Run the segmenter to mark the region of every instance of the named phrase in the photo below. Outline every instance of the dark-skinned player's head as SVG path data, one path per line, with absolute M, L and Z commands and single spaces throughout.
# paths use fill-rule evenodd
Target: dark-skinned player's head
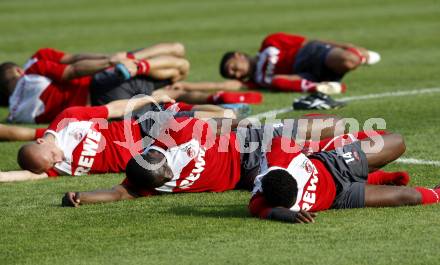
M 262 184 L 263 195 L 269 204 L 274 207 L 282 207 L 291 208 L 295 203 L 298 191 L 297 182 L 287 170 L 280 169 L 276 169 L 268 172 L 261 180 Z
M 244 53 L 235 51 L 231 51 L 224 54 L 221 60 L 220 65 L 220 73 L 224 78 L 231 79 L 235 79 L 245 81 L 249 79 L 251 75 L 251 59 L 249 55 Z
M 23 74 L 24 73 L 23 69 L 16 64 L 12 62 L 5 62 L 1 64 L 0 65 L 0 105 L 3 106 L 8 106 L 10 96 L 14 90 L 15 87 L 18 80 Z
M 126 169 L 126 175 L 128 179 L 135 187 L 145 189 L 153 189 L 161 186 L 172 179 L 173 175 L 172 171 L 166 162 L 165 156 L 161 153 L 155 150 L 150 150 L 144 154 L 143 154 L 131 159 L 128 163 Z

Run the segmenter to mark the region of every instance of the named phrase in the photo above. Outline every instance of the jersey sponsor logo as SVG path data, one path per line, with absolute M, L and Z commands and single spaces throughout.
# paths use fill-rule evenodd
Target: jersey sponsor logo
M 191 172 L 188 177 L 181 181 L 180 185 L 179 185 L 181 189 L 187 189 L 194 184 L 194 182 L 198 180 L 200 178 L 201 174 L 205 169 L 206 162 L 205 161 L 205 156 L 206 150 L 205 152 L 204 148 L 200 148 L 199 152 L 196 159 L 194 168 Z
M 257 83 L 271 84 L 272 80 L 272 76 L 273 77 L 276 65 L 278 63 L 280 50 L 274 47 L 268 47 L 260 53 L 258 59 L 256 75 L 256 79 Z
M 310 169 L 312 174 L 312 175 L 307 186 L 304 188 L 304 192 L 302 198 L 302 204 L 301 209 L 307 211 L 311 210 L 313 206 L 316 202 L 316 196 L 317 184 L 319 180 L 318 175 L 318 171 L 311 162 L 312 161 L 307 161 L 306 167 L 305 167 L 308 173 Z
M 189 145 L 186 149 L 186 153 L 188 157 L 193 158 L 195 157 L 196 153 L 196 151 L 190 146 Z
M 80 129 L 75 129 L 75 130 L 69 133 L 76 141 L 80 141 L 83 137 L 84 136 L 82 130 Z
M 83 149 L 79 158 L 78 162 L 78 166 L 75 171 L 74 175 L 80 175 L 87 174 L 90 170 L 92 167 L 99 147 L 99 143 L 101 139 L 102 136 L 100 132 L 96 131 L 90 130 L 87 135 L 84 141 L 83 142 Z

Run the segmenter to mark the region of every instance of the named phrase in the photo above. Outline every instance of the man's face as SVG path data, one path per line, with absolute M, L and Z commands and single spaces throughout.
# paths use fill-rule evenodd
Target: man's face
M 6 87 L 8 90 L 9 94 L 13 94 L 12 93 L 16 85 L 18 80 L 24 73 L 23 69 L 17 66 L 16 66 L 6 70 L 5 75 L 6 83 Z
M 250 62 L 248 58 L 244 54 L 237 52 L 236 52 L 233 57 L 228 60 L 225 64 L 226 74 L 227 72 L 228 77 L 233 78 L 231 79 L 243 80 L 247 79 L 250 75 Z
M 37 142 L 39 153 L 38 151 L 39 157 L 40 165 L 43 170 L 46 171 L 54 167 L 55 164 L 61 162 L 65 159 L 64 153 L 62 151 L 55 143 L 47 141 L 43 138 L 39 138 L 41 139 L 37 139 L 36 144 Z

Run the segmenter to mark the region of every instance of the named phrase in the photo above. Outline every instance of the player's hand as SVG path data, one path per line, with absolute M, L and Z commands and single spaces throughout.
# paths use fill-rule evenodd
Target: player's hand
M 174 91 L 175 90 L 183 90 L 185 89 L 184 84 L 180 83 L 181 82 L 177 82 L 175 83 L 174 83 L 170 85 L 165 86 L 165 89 L 168 90 Z
M 78 192 L 66 192 L 62 199 L 62 206 L 65 207 L 79 207 L 80 203 L 80 193 Z
M 168 96 L 169 95 L 163 94 L 159 94 L 157 95 L 153 95 L 153 99 L 154 99 L 156 103 L 175 103 L 175 100 Z
M 122 59 L 119 63 L 123 64 L 125 66 L 132 77 L 136 75 L 137 73 L 137 65 L 135 60 L 129 59 Z
M 302 210 L 301 211 L 297 213 L 295 221 L 297 223 L 314 223 L 315 221 L 316 215 L 317 217 L 316 213 L 310 213 L 306 211 Z

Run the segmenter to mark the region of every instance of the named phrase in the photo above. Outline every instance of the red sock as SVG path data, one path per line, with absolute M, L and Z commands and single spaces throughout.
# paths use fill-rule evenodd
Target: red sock
M 149 73 L 150 67 L 150 66 L 147 60 L 139 60 L 136 65 L 137 65 L 137 71 L 136 75 L 147 75 Z
M 127 58 L 130 59 L 135 59 L 135 57 L 133 53 L 131 52 L 127 52 L 126 55 Z
M 346 50 L 352 53 L 358 57 L 360 61 L 358 62 L 361 64 L 365 64 L 367 59 L 366 58 L 359 50 L 353 47 L 351 47 Z
M 367 182 L 368 184 L 379 185 L 388 185 L 405 186 L 409 183 L 410 177 L 408 173 L 409 172 L 404 171 L 398 172 L 387 172 L 380 170 L 376 171 L 368 174 L 368 178 Z
M 440 188 L 435 189 L 431 189 L 422 187 L 415 187 L 416 190 L 421 194 L 422 198 L 422 204 L 428 204 L 439 203 L 440 199 Z
M 261 93 L 257 92 L 226 92 L 220 91 L 214 94 L 213 94 L 208 97 L 208 103 L 215 104 L 226 104 L 241 103 L 258 104 L 262 102 L 262 97 Z
M 309 81 L 305 79 L 291 80 L 285 78 L 279 77 L 275 78 L 273 78 L 271 85 L 274 89 L 287 92 L 316 92 L 316 84 L 313 82 Z

